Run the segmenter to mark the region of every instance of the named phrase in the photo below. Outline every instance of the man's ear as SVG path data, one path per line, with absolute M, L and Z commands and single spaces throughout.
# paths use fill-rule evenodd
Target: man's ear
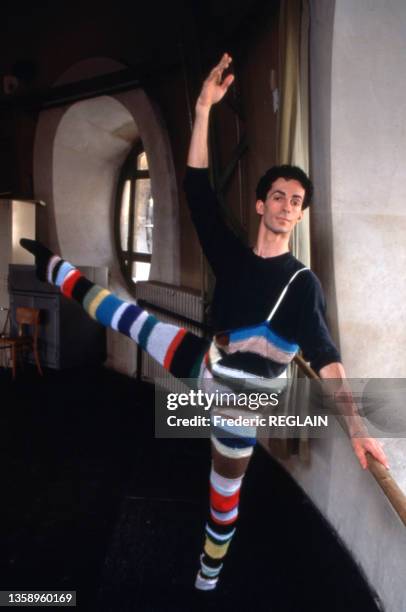
M 262 200 L 258 199 L 256 202 L 256 211 L 259 215 L 263 215 L 264 213 L 264 203 Z

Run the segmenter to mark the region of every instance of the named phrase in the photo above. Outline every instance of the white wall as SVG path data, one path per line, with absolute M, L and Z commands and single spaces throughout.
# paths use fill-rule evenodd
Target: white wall
M 402 0 L 338 0 L 336 4 L 334 32 L 332 74 L 331 159 L 332 202 L 338 310 L 342 354 L 350 375 L 354 377 L 403 377 L 406 372 L 406 330 L 405 319 L 406 285 L 404 281 L 406 264 L 406 207 L 402 199 L 406 191 L 406 115 L 405 111 L 406 89 L 406 3 Z
M 178 225 L 178 198 L 169 142 L 156 110 L 142 90 L 138 89 L 111 96 L 102 96 L 76 103 L 68 107 L 51 109 L 41 113 L 37 127 L 34 155 L 34 184 L 36 197 L 45 200 L 47 208 L 39 212 L 38 237 L 52 249 L 78 265 L 107 266 L 110 273 L 110 288 L 122 298 L 131 300 L 120 271 L 115 251 L 113 228 L 114 210 L 117 180 L 122 165 L 137 137 L 141 137 L 148 156 L 154 204 L 154 243 L 150 279 L 176 284 L 180 280 Z M 108 332 L 108 363 L 119 371 L 132 375 L 136 366 L 136 346 L 124 336 Z M 82 62 L 59 79 L 58 84 L 92 76 L 121 67 L 104 59 Z
M 24 201 L 0 199 L 0 307 L 9 307 L 8 279 L 8 272 L 9 264 L 21 264 L 32 265 L 34 262 L 34 257 L 20 246 L 19 242 L 22 237 L 31 238 L 35 237 L 36 206 L 33 202 Z M 4 313 L 0 315 L 0 331 L 3 327 Z
M 11 203 L 7 200 L 1 200 L 0 203 L 0 306 L 5 307 L 9 307 L 9 297 L 7 285 L 8 271 L 8 266 L 11 260 L 11 242 L 12 238 L 11 233 Z M 5 320 L 3 312 L 1 313 L 0 320 L 0 331 L 2 328 Z
M 321 279 L 327 297 L 330 327 L 339 345 L 348 375 L 355 378 L 403 377 L 406 370 L 405 282 L 406 244 L 406 208 L 401 199 L 406 190 L 406 115 L 404 111 L 406 95 L 406 3 L 402 0 L 311 0 L 311 30 L 310 53 L 311 81 L 311 164 L 315 190 L 312 218 L 313 267 Z M 338 436 L 327 440 L 313 440 L 311 465 L 306 467 L 292 460 L 285 465 L 336 529 L 384 603 L 386 612 L 399 612 L 406 609 L 404 578 L 406 574 L 406 529 L 370 474 L 361 470 L 347 440 Z M 393 438 L 384 441 L 394 478 L 406 493 L 406 440 Z

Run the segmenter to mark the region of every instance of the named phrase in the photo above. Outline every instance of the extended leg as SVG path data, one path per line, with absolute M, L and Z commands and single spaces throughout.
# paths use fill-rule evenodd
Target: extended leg
M 38 278 L 58 286 L 63 295 L 78 302 L 90 316 L 102 324 L 128 336 L 174 376 L 180 378 L 196 378 L 202 369 L 204 356 L 209 346 L 209 341 L 196 335 L 184 328 L 162 322 L 136 304 L 124 301 L 106 289 L 91 282 L 74 266 L 53 253 L 39 242 L 22 238 L 21 245 L 35 255 Z

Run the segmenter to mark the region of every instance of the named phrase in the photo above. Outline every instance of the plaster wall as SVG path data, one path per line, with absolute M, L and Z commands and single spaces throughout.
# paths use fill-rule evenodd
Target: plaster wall
M 9 296 L 7 286 L 8 268 L 11 258 L 11 203 L 7 200 L 1 200 L 0 203 L 0 307 L 9 307 Z M 0 330 L 2 329 L 4 322 L 4 317 L 3 313 L 0 313 Z
M 406 82 L 402 76 L 406 73 L 405 35 L 406 29 L 406 4 L 401 0 L 387 0 L 384 4 L 378 0 L 338 0 L 336 4 L 333 45 L 331 127 L 332 153 L 331 161 L 332 207 L 335 240 L 334 244 L 339 323 L 343 358 L 350 377 L 403 377 L 406 371 L 406 329 L 404 322 L 406 287 L 403 281 L 406 261 L 406 209 L 402 204 L 402 195 L 406 189 L 406 171 L 404 163 L 406 156 L 406 119 L 404 108 Z
M 403 282 L 406 259 L 406 210 L 400 203 L 400 195 L 406 190 L 406 171 L 403 164 L 406 152 L 404 103 L 406 83 L 400 76 L 406 73 L 404 34 L 406 30 L 406 4 L 401 0 L 389 0 L 383 3 L 378 0 L 311 0 L 310 70 L 311 74 L 311 163 L 315 194 L 312 216 L 312 266 L 321 279 L 327 297 L 329 326 L 340 348 L 347 373 L 351 378 L 402 378 L 406 368 L 404 312 L 406 288 Z M 284 465 L 328 519 L 362 568 L 383 603 L 386 612 L 405 610 L 404 579 L 406 572 L 406 529 L 369 472 L 361 470 L 349 443 L 341 434 L 326 440 L 312 440 L 311 464 L 306 466 L 292 459 Z M 383 440 L 394 479 L 406 493 L 406 439 L 393 437 Z
M 404 576 L 406 575 L 406 529 L 370 473 L 361 469 L 348 441 L 338 430 L 335 436 L 325 439 L 311 439 L 311 465 L 305 465 L 293 458 L 283 464 L 293 477 L 298 482 L 336 531 L 364 573 L 371 587 L 376 593 L 383 605 L 385 612 L 399 612 L 405 610 Z
M 34 238 L 36 211 L 36 206 L 30 202 L 18 201 L 14 200 L 0 199 L 0 307 L 9 307 L 8 279 L 8 270 L 9 264 L 26 264 L 30 265 L 34 263 L 34 257 L 20 246 L 19 242 L 22 237 Z M 0 314 L 0 330 L 3 328 L 2 321 L 3 315 Z
M 406 171 L 403 161 L 406 156 L 406 117 L 404 111 L 406 81 L 398 76 L 406 73 L 406 59 L 404 37 L 406 30 L 406 4 L 401 0 L 389 0 L 383 4 L 377 0 L 361 0 L 356 3 L 346 0 L 336 0 L 335 5 L 331 71 L 331 209 L 335 287 L 337 303 L 337 317 L 341 352 L 348 376 L 352 378 L 403 378 L 406 372 L 406 328 L 404 322 L 406 286 L 403 281 L 406 262 L 406 209 L 401 203 L 401 195 L 406 189 Z M 393 475 L 406 494 L 406 439 L 394 436 L 383 441 L 392 467 Z
M 53 249 L 78 266 L 107 266 L 109 270 L 109 287 L 124 299 L 134 299 L 128 292 L 121 274 L 115 252 L 113 229 L 114 208 L 117 180 L 121 166 L 138 136 L 142 139 L 148 156 L 154 203 L 154 243 L 150 279 L 179 284 L 178 198 L 169 143 L 155 108 L 141 89 L 111 96 L 103 96 L 77 103 L 69 107 L 51 109 L 42 113 L 39 119 L 35 141 L 34 160 L 35 195 L 48 204 L 38 220 L 38 237 Z M 108 364 L 119 371 L 133 376 L 136 366 L 136 347 L 125 336 L 108 332 Z M 62 80 L 67 82 L 80 77 L 81 72 L 77 67 L 68 72 Z M 95 74 L 99 73 L 103 64 L 98 59 L 94 66 Z M 85 76 L 89 76 L 90 64 L 86 60 L 83 67 Z

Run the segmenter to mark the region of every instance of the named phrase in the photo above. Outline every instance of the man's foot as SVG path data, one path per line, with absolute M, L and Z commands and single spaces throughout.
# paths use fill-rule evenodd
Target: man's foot
M 38 241 L 22 238 L 20 241 L 20 245 L 28 251 L 35 256 L 36 270 L 37 277 L 42 281 L 47 281 L 47 269 L 48 263 L 51 258 L 53 254 L 50 250 Z
M 210 579 L 202 577 L 199 571 L 196 577 L 195 584 L 195 588 L 199 590 L 206 591 L 214 590 L 217 586 L 218 578 Z

